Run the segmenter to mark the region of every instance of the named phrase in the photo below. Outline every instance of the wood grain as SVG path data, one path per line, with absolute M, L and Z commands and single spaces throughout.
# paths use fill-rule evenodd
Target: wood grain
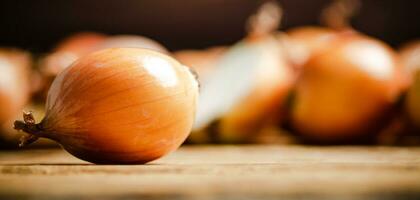
M 295 146 L 186 146 L 170 155 L 146 165 L 94 165 L 78 160 L 60 149 L 40 150 L 8 151 L 0 152 L 0 199 L 133 199 L 277 199 L 281 198 L 290 199 L 420 199 L 420 147 L 353 147 L 349 146 L 335 147 Z

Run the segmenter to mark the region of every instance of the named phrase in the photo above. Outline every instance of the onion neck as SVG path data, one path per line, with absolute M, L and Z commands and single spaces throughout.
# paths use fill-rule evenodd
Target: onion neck
M 23 121 L 17 119 L 14 123 L 14 129 L 21 131 L 23 131 L 27 133 L 27 135 L 21 137 L 20 140 L 19 146 L 22 147 L 30 144 L 38 140 L 39 137 L 45 137 L 45 131 L 41 128 L 40 124 L 36 124 L 35 122 L 35 118 L 33 116 L 31 112 L 23 112 Z
M 260 6 L 257 12 L 248 19 L 247 24 L 248 39 L 256 39 L 264 37 L 272 34 L 279 27 L 282 16 L 282 10 L 280 5 L 275 1 L 269 1 Z
M 360 0 L 334 0 L 332 3 L 325 8 L 324 9 L 321 14 L 321 24 L 326 25 L 326 26 L 339 31 L 347 30 L 351 30 L 352 28 L 351 24 L 350 23 L 350 19 L 359 11 L 361 4 Z

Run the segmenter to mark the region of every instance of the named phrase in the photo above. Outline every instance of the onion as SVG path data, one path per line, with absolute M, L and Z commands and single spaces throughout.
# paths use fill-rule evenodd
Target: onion
M 287 94 L 293 82 L 293 75 L 284 58 L 283 51 L 273 33 L 279 24 L 281 14 L 278 6 L 272 2 L 263 5 L 260 9 L 258 13 L 250 18 L 250 29 L 247 37 L 226 51 L 217 64 L 214 71 L 203 84 L 200 96 L 197 118 L 191 140 L 200 142 L 213 139 L 223 142 L 250 142 L 260 128 L 277 116 L 282 109 Z M 218 133 L 214 139 L 211 134 L 209 139 L 201 134 L 206 131 Z
M 176 59 L 185 65 L 194 69 L 197 73 L 201 83 L 205 83 L 207 78 L 211 75 L 217 63 L 223 55 L 226 50 L 226 47 L 214 47 L 203 50 L 183 50 L 174 52 L 173 55 Z
M 15 128 L 27 132 L 28 136 L 23 139 L 22 145 L 33 142 L 39 137 L 49 138 L 61 144 L 65 150 L 79 158 L 94 163 L 145 163 L 158 158 L 179 147 L 189 134 L 193 123 L 198 93 L 198 84 L 189 69 L 170 57 L 160 53 L 144 49 L 128 48 L 112 48 L 93 53 L 80 59 L 60 73 L 54 81 L 49 91 L 46 106 L 46 117 L 37 125 L 29 112 L 24 114 L 24 121 L 15 121 Z
M 323 51 L 311 57 L 309 61 L 304 65 L 302 73 L 298 80 L 293 103 L 291 109 L 292 126 L 300 133 L 308 138 L 320 141 L 343 141 L 366 135 L 372 132 L 397 100 L 400 93 L 399 80 L 400 70 L 396 55 L 392 49 L 382 42 L 357 33 L 342 33 L 329 43 Z
M 399 51 L 402 65 L 403 69 L 403 74 L 405 78 L 405 88 L 407 88 L 412 84 L 414 75 L 415 72 L 420 70 L 420 40 L 416 40 L 404 45 L 403 46 Z

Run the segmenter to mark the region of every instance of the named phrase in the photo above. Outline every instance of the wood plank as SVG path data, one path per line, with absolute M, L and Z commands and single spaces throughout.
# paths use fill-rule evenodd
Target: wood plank
M 78 160 L 60 149 L 13 151 L 0 152 L 0 199 L 24 199 L 28 198 L 47 199 L 53 198 L 68 199 L 128 199 L 135 198 L 158 199 L 275 199 L 281 197 L 291 199 L 309 198 L 314 199 L 333 199 L 337 198 L 362 199 L 420 199 L 420 147 L 353 147 L 349 146 L 333 147 L 299 146 L 185 146 L 170 155 L 146 165 L 94 165 Z

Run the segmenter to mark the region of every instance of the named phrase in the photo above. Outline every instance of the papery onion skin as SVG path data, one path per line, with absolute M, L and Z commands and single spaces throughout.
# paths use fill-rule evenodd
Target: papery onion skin
M 307 62 L 299 79 L 292 107 L 291 115 L 293 127 L 304 136 L 315 140 L 328 142 L 341 141 L 347 141 L 368 134 L 379 123 L 381 119 L 397 100 L 401 91 L 399 85 L 400 78 L 399 74 L 400 68 L 396 55 L 391 48 L 381 42 L 360 34 L 346 34 L 336 39 L 327 46 L 324 51 L 313 57 Z
M 84 57 L 58 75 L 49 91 L 46 108 L 47 112 L 42 122 L 34 127 L 33 134 L 40 137 L 46 137 L 54 140 L 61 144 L 68 152 L 79 158 L 93 163 L 110 164 L 138 164 L 145 163 L 158 158 L 176 149 L 187 137 L 193 124 L 198 93 L 198 83 L 188 69 L 172 58 L 157 52 L 143 49 L 129 48 L 115 48 L 99 51 Z M 22 126 L 22 122 L 16 122 L 15 126 Z

